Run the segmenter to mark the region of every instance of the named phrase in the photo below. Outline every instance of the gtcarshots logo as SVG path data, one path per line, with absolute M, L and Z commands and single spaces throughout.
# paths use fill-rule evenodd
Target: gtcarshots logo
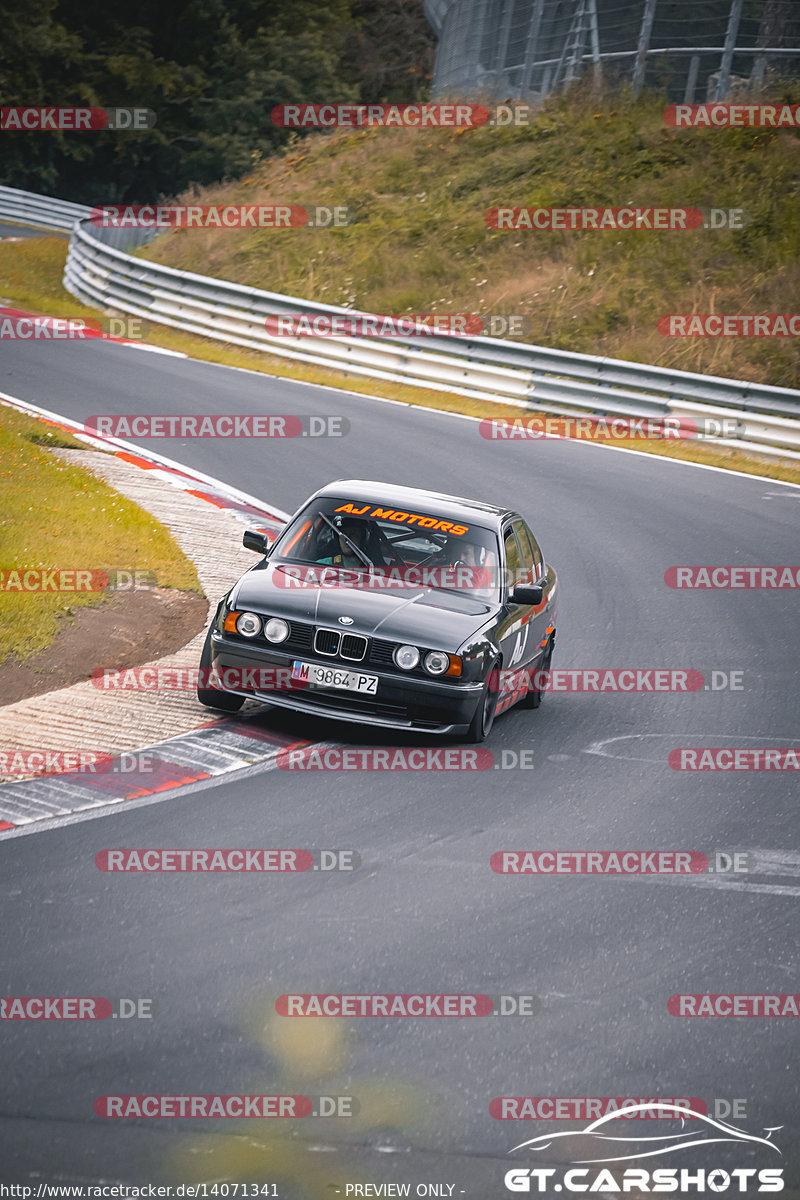
M 758 1191 L 779 1192 L 784 1188 L 783 1167 L 710 1168 L 698 1169 L 660 1167 L 655 1169 L 627 1168 L 623 1171 L 588 1170 L 590 1164 L 624 1163 L 657 1155 L 661 1158 L 688 1149 L 725 1143 L 747 1147 L 749 1161 L 756 1147 L 782 1157 L 782 1153 L 770 1136 L 783 1126 L 764 1129 L 766 1137 L 752 1134 L 708 1114 L 688 1108 L 685 1102 L 647 1101 L 604 1114 L 581 1131 L 569 1131 L 544 1134 L 515 1146 L 510 1153 L 520 1150 L 544 1151 L 566 1137 L 571 1162 L 583 1165 L 578 1168 L 511 1168 L 504 1176 L 505 1188 L 512 1192 L 629 1193 L 633 1191 L 648 1192 L 713 1193 Z M 613 1123 L 620 1119 L 632 1119 L 653 1108 L 672 1128 L 666 1133 L 632 1135 L 628 1126 L 623 1134 Z M 687 1119 L 694 1123 L 690 1131 L 683 1130 Z

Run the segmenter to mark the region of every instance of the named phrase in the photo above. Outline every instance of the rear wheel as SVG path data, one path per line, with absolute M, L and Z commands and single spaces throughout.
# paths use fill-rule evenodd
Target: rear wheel
M 201 686 L 201 681 L 207 681 L 211 668 L 211 645 L 212 627 L 208 631 L 201 656 L 197 694 L 199 702 L 207 707 L 226 712 L 236 712 L 241 708 L 244 702 L 244 697 L 212 688 Z
M 499 662 L 497 659 L 491 666 L 487 674 L 480 700 L 473 717 L 466 736 L 466 741 L 471 744 L 477 744 L 483 742 L 488 736 L 494 721 L 498 695 L 497 684 Z

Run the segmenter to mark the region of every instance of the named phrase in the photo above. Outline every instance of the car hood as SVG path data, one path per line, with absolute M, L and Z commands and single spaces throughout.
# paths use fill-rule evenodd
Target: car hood
M 264 562 L 246 573 L 235 587 L 231 599 L 236 608 L 307 622 L 389 640 L 439 648 L 455 652 L 469 636 L 484 625 L 498 606 L 466 594 L 427 587 L 388 588 L 380 586 L 354 587 L 336 587 L 298 586 L 280 565 Z M 341 616 L 352 617 L 352 624 L 345 627 L 338 622 Z

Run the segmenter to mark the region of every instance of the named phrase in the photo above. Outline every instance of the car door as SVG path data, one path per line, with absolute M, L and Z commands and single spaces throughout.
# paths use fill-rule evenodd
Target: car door
M 515 528 L 523 523 L 518 519 L 514 522 L 509 521 L 502 529 L 504 553 L 505 575 L 502 594 L 503 608 L 498 629 L 498 637 L 503 655 L 503 666 L 497 712 L 501 712 L 515 702 L 525 691 L 522 672 L 534 665 L 540 652 L 536 635 L 536 606 L 517 604 L 510 599 L 517 583 L 533 583 L 534 563 L 532 549 L 527 538 L 518 539 Z
M 534 651 L 535 666 L 538 665 L 548 640 L 555 628 L 555 573 L 546 563 L 539 546 L 530 528 L 524 521 L 515 522 L 515 529 L 521 545 L 525 542 L 529 544 L 533 562 L 532 582 L 543 588 L 543 604 L 537 607 L 533 622 L 532 637 L 535 632 Z

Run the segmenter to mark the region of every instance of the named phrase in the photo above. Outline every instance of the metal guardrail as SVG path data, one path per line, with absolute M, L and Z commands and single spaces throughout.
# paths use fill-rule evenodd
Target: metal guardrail
M 77 220 L 88 217 L 91 211 L 90 207 L 71 202 L 16 189 L 0 186 L 0 218 L 38 228 L 58 230 L 71 230 Z
M 800 391 L 569 352 L 494 338 L 437 334 L 414 339 L 353 337 L 279 336 L 267 330 L 267 318 L 297 314 L 350 318 L 373 315 L 312 302 L 183 271 L 135 257 L 121 247 L 150 239 L 150 232 L 96 228 L 84 214 L 73 227 L 63 285 L 82 302 L 113 313 L 123 313 L 216 340 L 376 380 L 389 380 L 519 407 L 579 417 L 589 414 L 628 417 L 726 418 L 736 423 L 734 434 L 740 448 L 760 449 L 780 458 L 800 459 Z M 29 193 L 16 193 L 20 210 Z M 34 197 L 40 214 L 46 198 Z M 12 189 L 0 189 L 0 206 L 4 197 Z

